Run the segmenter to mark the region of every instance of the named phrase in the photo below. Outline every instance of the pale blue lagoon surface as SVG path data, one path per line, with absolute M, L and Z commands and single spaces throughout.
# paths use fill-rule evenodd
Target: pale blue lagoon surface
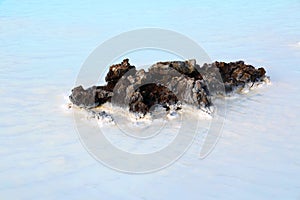
M 237 1 L 121 1 L 28 1 L 0 0 L 0 179 L 0 199 L 179 199 L 300 199 L 300 134 L 299 115 L 300 89 L 300 4 L 299 0 L 251 1 L 247 2 Z M 271 79 L 271 84 L 242 95 L 227 100 L 227 112 L 222 136 L 213 152 L 204 160 L 198 159 L 199 148 L 196 141 L 183 157 L 171 166 L 155 173 L 140 175 L 133 175 L 117 172 L 104 166 L 91 157 L 81 144 L 75 129 L 72 112 L 66 108 L 69 93 L 74 84 L 82 64 L 88 56 L 99 44 L 112 37 L 123 32 L 145 27 L 154 27 L 172 30 L 188 36 L 204 48 L 212 60 L 227 61 L 243 60 L 255 66 L 264 66 Z M 136 65 L 153 63 L 165 57 L 151 57 L 145 53 L 145 57 L 131 58 L 131 63 Z

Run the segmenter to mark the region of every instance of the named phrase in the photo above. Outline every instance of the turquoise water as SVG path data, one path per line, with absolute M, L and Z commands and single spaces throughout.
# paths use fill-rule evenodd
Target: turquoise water
M 184 199 L 300 199 L 300 140 L 299 111 L 300 89 L 299 85 L 300 71 L 300 1 L 253 1 L 249 2 L 231 1 L 151 1 L 104 1 L 71 1 L 0 1 L 0 158 L 0 199 L 71 199 Z M 242 59 L 256 66 L 265 66 L 268 74 L 271 78 L 272 84 L 227 101 L 228 111 L 221 139 L 211 155 L 203 160 L 198 159 L 198 147 L 194 144 L 184 157 L 170 167 L 153 174 L 141 175 L 131 175 L 119 173 L 105 167 L 92 158 L 81 145 L 76 132 L 71 112 L 65 108 L 67 103 L 66 97 L 73 86 L 81 66 L 90 53 L 101 43 L 118 34 L 134 29 L 147 27 L 154 27 L 172 30 L 188 36 L 204 48 L 212 60 L 233 61 Z M 131 59 L 132 64 L 144 64 L 140 57 Z M 158 60 L 145 55 L 145 65 Z

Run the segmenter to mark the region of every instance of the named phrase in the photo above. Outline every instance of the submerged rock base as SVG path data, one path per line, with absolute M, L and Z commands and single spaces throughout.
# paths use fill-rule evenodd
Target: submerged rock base
M 199 66 L 195 60 L 181 61 L 159 62 L 153 65 L 146 72 L 144 69 L 138 70 L 134 66 L 129 64 L 129 59 L 124 59 L 122 63 L 111 66 L 105 78 L 107 84 L 103 86 L 95 86 L 85 89 L 81 86 L 73 88 L 69 97 L 72 103 L 80 107 L 88 109 L 94 108 L 108 102 L 124 107 L 128 107 L 130 112 L 138 113 L 144 115 L 150 112 L 157 105 L 161 106 L 168 111 L 171 108 L 181 109 L 181 104 L 187 104 L 195 106 L 200 109 L 210 112 L 210 108 L 212 104 L 211 98 L 217 95 L 227 95 L 239 88 L 243 88 L 247 85 L 262 82 L 266 79 L 266 72 L 264 68 L 256 68 L 241 61 L 227 63 L 223 62 L 216 62 Z

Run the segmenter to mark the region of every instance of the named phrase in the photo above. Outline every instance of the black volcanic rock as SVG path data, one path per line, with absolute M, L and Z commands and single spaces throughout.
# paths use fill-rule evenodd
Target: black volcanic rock
M 195 60 L 187 61 L 159 62 L 151 66 L 147 72 L 143 69 L 125 74 L 116 85 L 114 89 L 114 96 L 112 102 L 120 106 L 124 105 L 128 105 L 131 112 L 148 113 L 152 106 L 158 104 L 169 110 L 171 105 L 172 106 L 176 105 L 178 101 L 188 104 L 196 106 L 200 108 L 208 109 L 211 104 L 207 87 L 201 75 L 195 67 Z
M 218 68 L 221 75 L 224 83 L 227 87 L 226 86 L 226 91 L 229 92 L 233 91 L 236 87 L 244 87 L 246 83 L 248 83 L 253 82 L 251 83 L 262 81 L 265 75 L 266 71 L 262 68 L 254 69 L 256 68 L 251 65 L 247 65 L 242 61 L 238 61 L 236 62 L 232 62 L 228 63 L 222 62 L 216 62 L 212 65 L 214 65 Z
M 112 92 L 102 89 L 102 87 L 100 86 L 94 86 L 84 90 L 82 86 L 79 86 L 72 89 L 72 93 L 69 97 L 70 101 L 74 104 L 80 107 L 89 108 L 93 108 L 101 105 L 109 100 L 113 94 Z
M 119 64 L 117 64 L 110 66 L 109 71 L 106 76 L 105 79 L 105 80 L 107 83 L 106 89 L 110 91 L 114 91 L 113 90 L 116 84 L 122 76 L 130 70 L 133 72 L 135 71 L 135 66 L 130 65 L 129 63 L 129 59 L 125 59 Z
M 169 110 L 169 105 L 173 105 L 177 103 L 178 101 L 177 96 L 166 87 L 158 84 L 151 83 L 149 84 L 143 85 L 137 89 L 139 90 L 137 91 L 136 91 L 130 96 L 129 109 L 132 112 L 136 112 L 140 113 L 145 114 L 149 111 L 151 107 L 156 105 L 160 105 Z
M 169 110 L 171 106 L 181 103 L 192 105 L 208 111 L 211 104 L 211 97 L 218 94 L 226 95 L 238 88 L 242 88 L 249 84 L 253 84 L 264 80 L 266 72 L 264 68 L 256 68 L 241 61 L 227 63 L 223 62 L 215 62 L 211 64 L 205 64 L 200 67 L 195 60 L 181 61 L 159 62 L 149 67 L 148 72 L 143 69 L 137 71 L 135 66 L 130 65 L 128 59 L 124 59 L 120 64 L 112 65 L 109 70 L 105 78 L 107 84 L 103 86 L 95 86 L 85 89 L 80 86 L 74 88 L 70 97 L 71 102 L 78 106 L 86 108 L 93 108 L 101 105 L 108 101 L 120 106 L 129 107 L 129 111 L 144 114 L 150 112 L 153 106 L 159 105 Z
M 82 86 L 75 87 L 72 91 L 71 95 L 69 97 L 70 101 L 77 106 L 87 108 L 93 108 L 101 105 L 105 103 L 110 100 L 113 95 L 113 90 L 116 84 L 122 76 L 130 70 L 136 71 L 135 70 L 135 66 L 130 65 L 129 63 L 129 59 L 125 59 L 119 64 L 117 64 L 110 66 L 109 71 L 106 76 L 105 79 L 107 83 L 106 85 L 102 86 L 93 86 L 85 90 Z
M 196 80 L 201 80 L 203 79 L 201 74 L 200 73 L 199 68 L 200 66 L 196 64 L 196 60 L 194 59 L 186 61 L 179 61 L 163 62 L 159 62 L 155 64 L 156 68 L 160 68 L 162 66 L 167 66 L 174 69 L 180 73 L 186 75 L 191 78 L 193 78 Z

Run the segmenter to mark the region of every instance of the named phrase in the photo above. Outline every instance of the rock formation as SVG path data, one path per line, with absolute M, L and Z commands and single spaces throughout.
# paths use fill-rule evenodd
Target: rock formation
M 72 89 L 72 93 L 69 97 L 72 103 L 80 107 L 89 108 L 93 108 L 101 105 L 108 101 L 113 95 L 113 93 L 111 91 L 103 89 L 103 87 L 99 86 L 93 86 L 84 90 L 82 86 L 79 86 Z
M 160 62 L 153 65 L 146 72 L 144 69 L 136 70 L 135 66 L 131 65 L 128 59 L 124 59 L 122 63 L 111 66 L 105 78 L 107 84 L 103 86 L 95 86 L 85 89 L 81 86 L 75 87 L 72 91 L 70 98 L 71 102 L 79 107 L 83 107 L 88 109 L 97 107 L 109 101 L 119 106 L 129 107 L 130 112 L 145 114 L 152 111 L 150 110 L 157 105 L 164 107 L 168 111 L 171 106 L 180 109 L 181 103 L 186 104 L 193 105 L 203 110 L 210 111 L 211 101 L 211 97 L 217 94 L 225 95 L 233 91 L 237 88 L 243 88 L 247 84 L 252 84 L 256 82 L 262 82 L 265 77 L 266 71 L 262 68 L 254 69 L 256 68 L 241 61 L 227 63 L 223 62 L 215 62 L 211 64 L 198 65 L 195 60 L 182 61 Z
M 256 69 L 252 65 L 248 65 L 246 64 L 242 61 L 238 61 L 236 62 L 232 62 L 228 63 L 222 62 L 216 62 L 210 65 L 206 65 L 202 68 L 204 69 L 217 67 L 222 78 L 222 80 L 224 84 L 226 93 L 231 92 L 235 89 L 239 87 L 243 87 L 248 83 L 253 83 L 263 81 L 266 72 L 264 68 L 260 68 Z

